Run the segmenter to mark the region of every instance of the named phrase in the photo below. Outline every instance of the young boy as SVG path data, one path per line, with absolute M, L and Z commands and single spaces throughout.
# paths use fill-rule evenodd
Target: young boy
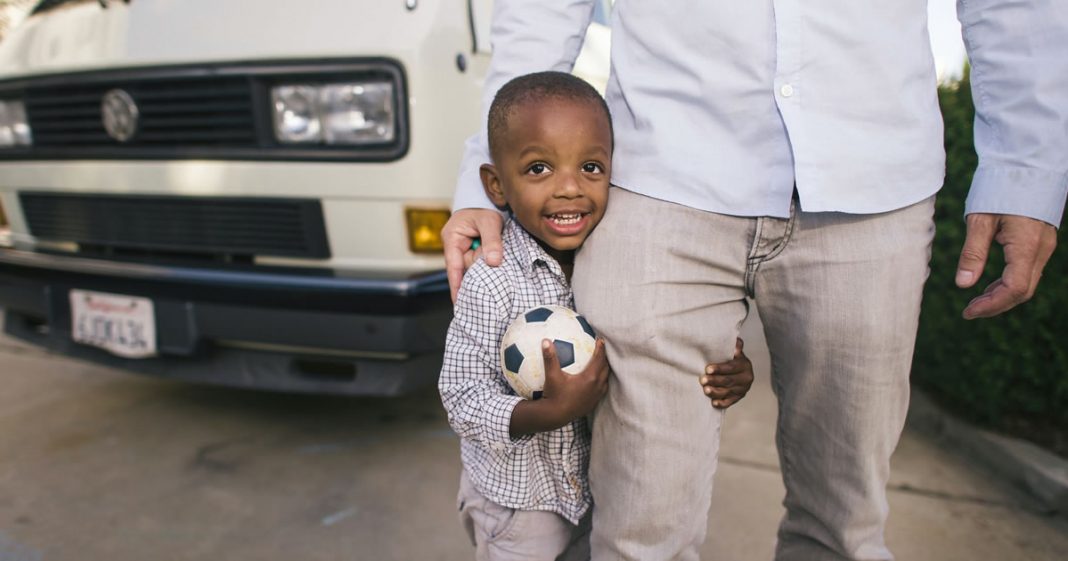
M 490 268 L 480 259 L 465 273 L 448 333 L 439 387 L 451 426 L 461 438 L 462 472 L 458 504 L 462 521 L 476 548 L 476 559 L 587 559 L 591 498 L 586 476 L 590 447 L 587 417 L 607 390 L 609 370 L 603 340 L 598 340 L 593 358 L 583 372 L 574 376 L 561 372 L 553 345 L 543 342 L 546 377 L 542 398 L 528 401 L 513 394 L 499 367 L 499 346 L 505 330 L 517 315 L 535 306 L 551 304 L 575 307 L 569 283 L 574 253 L 603 216 L 607 204 L 613 143 L 610 115 L 602 97 L 585 82 L 566 73 L 544 72 L 518 77 L 501 88 L 491 105 L 487 126 L 492 163 L 481 166 L 481 178 L 489 200 L 512 215 L 503 228 L 504 258 L 500 267 Z M 741 352 L 740 342 L 734 361 L 710 366 L 699 380 L 716 406 L 726 407 L 743 397 L 752 382 L 751 365 Z

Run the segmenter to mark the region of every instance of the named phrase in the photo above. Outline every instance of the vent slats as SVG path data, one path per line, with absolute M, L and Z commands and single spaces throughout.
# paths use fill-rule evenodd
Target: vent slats
M 151 79 L 110 84 L 59 85 L 29 88 L 26 97 L 26 108 L 37 148 L 54 148 L 98 146 L 121 146 L 135 151 L 139 146 L 192 148 L 201 147 L 253 148 L 257 145 L 250 81 L 241 77 L 189 77 L 178 79 Z M 121 143 L 110 137 L 104 129 L 101 106 L 105 93 L 119 87 L 135 101 L 139 117 L 136 132 L 131 138 Z
M 321 258 L 330 257 L 319 200 L 302 200 L 165 197 L 137 197 L 110 195 L 71 195 L 22 191 L 20 199 L 31 234 L 42 239 L 76 243 L 99 247 L 167 252 L 185 252 L 218 255 L 270 255 Z

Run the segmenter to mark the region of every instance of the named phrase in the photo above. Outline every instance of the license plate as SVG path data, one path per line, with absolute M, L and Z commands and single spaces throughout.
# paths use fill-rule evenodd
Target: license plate
M 157 355 L 154 311 L 153 302 L 147 298 L 78 290 L 71 290 L 69 294 L 72 317 L 72 338 L 76 342 L 97 347 L 126 358 L 145 358 Z

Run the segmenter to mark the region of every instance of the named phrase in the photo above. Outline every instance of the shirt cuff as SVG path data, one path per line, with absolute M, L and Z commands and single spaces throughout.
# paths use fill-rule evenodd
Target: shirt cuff
M 510 424 L 514 409 L 523 398 L 513 395 L 501 395 L 493 398 L 486 403 L 486 417 L 487 421 L 484 426 L 483 438 L 486 445 L 493 450 L 498 451 L 520 448 L 532 440 L 533 435 L 524 435 L 514 439 L 510 433 Z
M 1041 220 L 1059 228 L 1068 192 L 1068 174 L 1052 172 L 1030 168 L 987 166 L 980 166 L 975 172 L 965 206 L 965 214 L 980 213 L 1019 215 Z

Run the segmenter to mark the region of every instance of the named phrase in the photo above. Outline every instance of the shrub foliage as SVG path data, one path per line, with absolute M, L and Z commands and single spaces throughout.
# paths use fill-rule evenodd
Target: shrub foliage
M 974 289 L 960 290 L 953 284 L 957 261 L 965 238 L 964 203 L 977 160 L 973 144 L 972 127 L 974 112 L 967 69 L 960 81 L 940 86 L 939 97 L 945 123 L 945 146 L 947 153 L 947 177 L 936 203 L 937 232 L 932 253 L 931 272 L 925 290 L 912 379 L 950 410 L 978 424 L 1036 441 L 1068 457 L 1068 321 L 1063 317 L 1068 311 L 1068 249 L 1060 246 L 1047 266 L 1034 299 L 996 318 L 967 321 L 960 318 L 964 306 L 1002 273 L 1004 263 L 1000 248 L 993 250 L 984 275 Z

